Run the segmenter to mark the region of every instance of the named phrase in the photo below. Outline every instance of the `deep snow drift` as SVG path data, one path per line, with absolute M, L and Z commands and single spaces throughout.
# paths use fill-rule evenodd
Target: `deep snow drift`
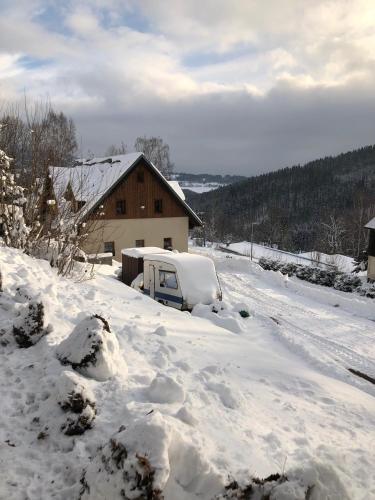
M 222 488 L 231 481 L 246 482 L 253 476 L 263 477 L 284 471 L 290 480 L 274 488 L 272 499 L 300 499 L 313 483 L 310 499 L 369 499 L 375 497 L 374 444 L 375 412 L 375 385 L 348 372 L 348 367 L 375 377 L 375 313 L 373 301 L 287 278 L 270 271 L 265 271 L 241 257 L 227 258 L 224 254 L 201 250 L 215 260 L 225 300 L 214 307 L 197 306 L 191 314 L 167 308 L 116 280 L 113 267 L 101 266 L 95 279 L 80 283 L 58 278 L 47 262 L 32 259 L 14 250 L 0 248 L 0 268 L 3 274 L 4 292 L 0 294 L 0 329 L 7 334 L 0 336 L 0 389 L 1 407 L 0 434 L 0 499 L 68 499 L 134 498 L 139 491 L 162 490 L 165 500 L 236 498 Z M 15 321 L 21 317 L 28 302 L 17 301 L 17 287 L 26 285 L 44 305 L 47 322 L 53 326 L 30 348 L 19 348 L 9 333 Z M 98 371 L 85 370 L 60 361 L 68 358 L 79 364 L 90 339 L 93 331 L 105 356 L 99 358 Z M 79 422 L 88 423 L 82 434 L 67 435 L 66 430 Z M 109 322 L 110 333 L 93 319 L 95 314 Z M 148 482 L 139 480 L 146 469 Z M 241 317 L 238 311 L 247 311 L 250 317 Z M 73 331 L 85 334 L 85 342 Z

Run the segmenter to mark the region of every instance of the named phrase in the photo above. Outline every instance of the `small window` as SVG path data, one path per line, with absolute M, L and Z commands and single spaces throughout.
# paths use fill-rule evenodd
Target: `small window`
M 137 173 L 137 182 L 140 183 L 144 183 L 144 172 L 143 170 L 139 170 Z
M 104 242 L 104 253 L 112 253 L 113 256 L 115 256 L 115 245 L 113 241 L 111 242 Z
M 168 237 L 169 238 L 164 238 L 164 249 L 169 250 L 173 249 L 172 242 L 172 238 Z
M 126 200 L 117 200 L 116 203 L 116 214 L 119 215 L 126 214 Z
M 154 203 L 154 207 L 155 213 L 162 213 L 163 211 L 163 200 L 161 199 L 156 199 Z
M 175 272 L 165 271 L 161 271 L 160 269 L 159 274 L 159 279 L 160 287 L 168 288 L 173 289 L 178 289 L 177 277 Z
M 135 242 L 135 246 L 138 247 L 144 247 L 145 245 L 145 243 L 143 239 L 139 239 L 141 240 L 136 240 Z

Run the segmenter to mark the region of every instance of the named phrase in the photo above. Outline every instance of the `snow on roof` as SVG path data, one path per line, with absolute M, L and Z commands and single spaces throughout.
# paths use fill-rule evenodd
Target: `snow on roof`
M 165 250 L 161 248 L 157 247 L 136 247 L 132 248 L 126 248 L 121 250 L 122 255 L 125 255 L 131 257 L 138 258 L 143 257 L 146 255 L 155 254 L 159 254 L 172 253 L 168 250 Z
M 74 196 L 77 200 L 87 202 L 83 210 L 86 212 L 97 203 L 113 184 L 117 182 L 128 169 L 138 160 L 142 153 L 133 153 L 124 155 L 118 155 L 111 157 L 96 158 L 90 159 L 80 159 L 76 161 L 75 166 L 71 168 L 59 167 L 50 167 L 50 174 L 52 178 L 55 189 L 56 196 L 63 195 L 70 183 Z
M 375 217 L 371 219 L 365 226 L 365 228 L 371 229 L 375 229 Z
M 130 154 L 110 156 L 90 159 L 77 159 L 74 167 L 49 167 L 49 174 L 54 186 L 55 194 L 57 198 L 61 199 L 64 195 L 69 184 L 77 201 L 84 201 L 86 205 L 81 209 L 83 215 L 90 211 L 106 193 L 134 164 L 144 153 L 130 153 Z M 159 170 L 150 162 L 148 162 L 154 170 L 175 193 L 188 211 L 194 218 L 197 222 L 201 224 L 200 220 L 190 207 L 185 203 L 185 196 L 178 182 L 176 181 L 167 181 Z
M 178 181 L 174 180 L 172 181 L 168 181 L 169 184 L 179 197 L 183 200 L 185 200 L 185 195 Z
M 167 263 L 173 265 L 176 269 L 183 298 L 191 305 L 199 303 L 211 303 L 218 298 L 217 296 L 220 291 L 220 287 L 213 261 L 209 258 L 201 255 L 191 254 L 185 252 L 179 253 L 170 252 L 166 254 L 152 254 L 144 256 L 145 260 L 150 260 Z

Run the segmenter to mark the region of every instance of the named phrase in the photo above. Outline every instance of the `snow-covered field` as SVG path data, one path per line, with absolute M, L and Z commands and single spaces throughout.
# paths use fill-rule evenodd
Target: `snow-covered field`
M 180 187 L 184 190 L 185 189 L 201 194 L 202 193 L 208 192 L 218 188 L 221 187 L 225 186 L 227 184 L 223 184 L 214 182 L 207 183 L 203 183 L 184 181 L 179 181 L 179 183 Z
M 232 477 L 239 481 L 283 471 L 299 485 L 271 498 L 287 500 L 305 498 L 296 494 L 307 485 L 316 484 L 310 500 L 347 499 L 368 500 L 375 497 L 375 385 L 350 373 L 350 367 L 375 378 L 375 308 L 372 300 L 284 277 L 271 271 L 265 271 L 247 258 L 227 255 L 208 249 L 193 249 L 214 258 L 223 291 L 223 309 L 214 314 L 208 306 L 197 306 L 192 314 L 167 308 L 127 287 L 114 277 L 114 268 L 101 266 L 95 279 L 78 283 L 59 278 L 46 262 L 29 258 L 14 250 L 1 248 L 0 265 L 3 275 L 4 293 L 0 295 L 0 329 L 10 329 L 22 304 L 13 301 L 16 287 L 25 285 L 44 301 L 53 330 L 32 347 L 23 350 L 11 343 L 0 347 L 0 393 L 1 409 L 0 432 L 0 498 L 10 500 L 79 499 L 83 469 L 92 487 L 82 499 L 117 499 L 118 476 L 114 473 L 112 482 L 103 479 L 103 462 L 98 447 L 106 444 L 118 430 L 130 449 L 148 456 L 166 500 L 195 499 L 212 500 Z M 59 387 L 65 387 L 67 379 L 63 372 L 73 372 L 57 360 L 58 346 L 84 317 L 91 314 L 98 314 L 106 318 L 119 343 L 120 357 L 116 359 L 117 375 L 101 382 L 80 373 L 80 380 L 95 397 L 97 413 L 92 429 L 79 436 L 66 436 L 60 430 L 63 411 L 56 402 Z M 251 316 L 242 319 L 238 310 L 247 310 Z
M 253 258 L 257 260 L 262 257 L 273 260 L 277 260 L 287 263 L 292 263 L 304 265 L 320 265 L 328 268 L 333 266 L 337 267 L 339 271 L 346 272 L 352 272 L 354 265 L 354 260 L 350 257 L 339 254 L 330 255 L 318 252 L 308 252 L 296 254 L 253 243 Z M 249 256 L 251 255 L 251 243 L 246 241 L 234 243 L 222 247 L 242 255 Z

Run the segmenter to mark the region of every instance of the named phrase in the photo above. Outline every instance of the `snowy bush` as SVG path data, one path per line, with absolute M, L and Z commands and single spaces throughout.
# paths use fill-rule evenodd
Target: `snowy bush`
M 169 435 L 165 427 L 164 421 L 159 412 L 137 421 L 124 430 L 118 431 L 106 445 L 99 449 L 84 473 L 81 482 L 83 486 L 80 495 L 80 500 L 99 500 L 106 498 L 113 500 L 133 499 L 138 500 L 163 500 L 162 490 L 169 476 L 170 469 L 168 455 Z
M 239 312 L 240 316 L 243 318 L 248 318 L 250 315 L 248 311 L 244 309 L 241 309 Z
M 116 337 L 111 331 L 108 323 L 105 319 L 98 315 L 93 315 L 85 318 L 76 326 L 71 334 L 63 341 L 58 345 L 56 353 L 58 358 L 63 365 L 70 365 L 82 374 L 100 381 L 106 380 L 116 374 L 118 369 L 119 353 L 119 345 Z
M 261 267 L 266 270 L 278 271 L 282 266 L 282 264 L 281 262 L 265 258 L 266 257 L 261 257 L 258 262 Z
M 96 403 L 94 395 L 91 390 L 87 387 L 82 379 L 75 373 L 68 371 L 63 371 L 59 379 L 57 386 L 57 393 L 56 397 L 58 404 L 67 415 L 66 421 L 62 424 L 61 429 L 66 435 L 78 435 L 83 434 L 86 430 L 91 428 L 96 415 Z
M 358 290 L 358 293 L 363 296 L 370 298 L 375 298 L 375 283 L 365 283 L 367 284 L 363 284 Z
M 296 274 L 297 270 L 300 267 L 296 264 L 292 263 L 286 263 L 279 268 L 283 275 L 284 274 L 291 276 Z
M 337 276 L 335 281 L 334 283 L 334 287 L 335 289 L 347 292 L 353 292 L 354 290 L 362 285 L 362 283 L 361 279 L 357 276 L 355 276 L 347 274 L 343 274 L 338 276 Z
M 0 222 L 3 226 L 3 240 L 5 245 L 17 248 L 25 248 L 27 244 L 30 229 L 25 223 L 23 207 L 26 203 L 26 199 L 24 196 L 24 188 L 16 184 L 14 171 L 11 167 L 12 159 L 6 155 L 4 151 L 0 150 Z
M 20 348 L 27 348 L 36 344 L 40 339 L 50 331 L 50 327 L 45 327 L 45 317 L 44 306 L 41 301 L 31 300 L 24 308 L 21 312 L 20 316 L 17 318 L 13 325 L 13 335 Z
M 337 290 L 348 292 L 357 292 L 362 295 L 371 298 L 375 298 L 375 285 L 372 289 L 371 286 L 363 286 L 360 278 L 352 274 L 344 273 L 334 270 L 329 270 L 296 264 L 289 263 L 282 265 L 280 262 L 264 258 L 258 260 L 260 266 L 266 270 L 280 271 L 283 274 L 287 274 L 290 276 L 295 276 L 302 280 L 307 281 L 311 283 L 329 287 L 333 287 Z
M 297 468 L 289 471 L 287 475 L 283 474 L 273 474 L 264 479 L 252 478 L 247 484 L 241 485 L 236 481 L 233 481 L 225 487 L 225 491 L 221 494 L 215 496 L 215 500 L 321 500 L 326 499 L 349 500 L 349 496 L 345 488 L 336 473 L 331 467 L 317 463 L 313 463 L 305 468 Z

